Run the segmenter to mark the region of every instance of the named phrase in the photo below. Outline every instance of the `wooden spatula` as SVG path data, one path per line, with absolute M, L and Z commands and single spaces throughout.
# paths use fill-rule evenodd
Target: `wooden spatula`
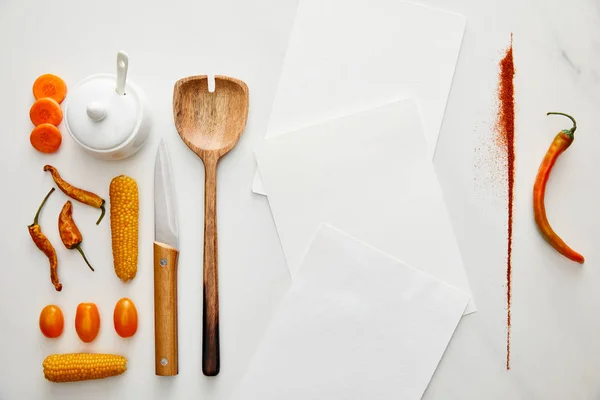
M 205 195 L 203 297 L 204 302 L 203 315 L 203 373 L 207 376 L 216 376 L 220 369 L 218 279 L 218 259 L 216 213 L 216 176 L 218 160 L 235 146 L 246 125 L 249 103 L 248 86 L 242 81 L 224 76 L 215 76 L 215 92 L 208 92 L 208 76 L 194 76 L 178 80 L 175 85 L 173 102 L 175 125 L 181 137 L 188 147 L 202 159 L 205 167 Z

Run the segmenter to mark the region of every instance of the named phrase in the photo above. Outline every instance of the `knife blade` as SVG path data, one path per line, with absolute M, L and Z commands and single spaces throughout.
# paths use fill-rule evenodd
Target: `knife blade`
M 178 226 L 169 156 L 167 150 L 166 145 L 162 139 L 157 151 L 155 166 L 154 190 L 155 237 L 154 246 L 154 300 L 155 322 L 155 374 L 161 376 L 172 376 L 178 374 L 178 343 L 177 308 L 177 279 L 178 245 Z

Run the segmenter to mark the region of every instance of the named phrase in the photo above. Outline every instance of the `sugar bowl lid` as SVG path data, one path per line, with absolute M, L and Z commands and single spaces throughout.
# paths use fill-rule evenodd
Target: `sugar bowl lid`
M 90 76 L 81 81 L 70 95 L 65 114 L 66 125 L 72 137 L 81 145 L 91 150 L 104 151 L 116 148 L 122 145 L 138 133 L 144 117 L 144 104 L 143 95 L 135 85 L 126 81 L 128 59 L 125 53 L 119 52 L 117 59 L 117 75 L 105 74 L 99 74 Z

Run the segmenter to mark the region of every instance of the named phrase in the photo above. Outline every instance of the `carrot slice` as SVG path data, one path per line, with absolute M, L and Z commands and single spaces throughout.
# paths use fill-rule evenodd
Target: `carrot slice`
M 35 81 L 33 85 L 33 94 L 36 99 L 47 97 L 53 98 L 55 100 L 59 103 L 63 101 L 66 95 L 67 91 L 67 87 L 65 83 L 62 79 L 55 75 L 51 74 L 45 74 L 38 77 Z
M 57 151 L 61 144 L 62 140 L 62 136 L 58 128 L 49 123 L 44 123 L 35 127 L 31 133 L 30 138 L 31 145 L 37 150 L 43 153 L 53 153 Z
M 57 127 L 61 122 L 63 118 L 62 110 L 60 104 L 52 98 L 47 97 L 38 99 L 32 106 L 30 110 L 30 119 L 35 126 L 45 123 L 49 123 Z

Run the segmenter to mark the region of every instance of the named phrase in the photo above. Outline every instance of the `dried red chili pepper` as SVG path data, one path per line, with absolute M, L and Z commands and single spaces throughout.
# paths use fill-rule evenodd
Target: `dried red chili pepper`
M 75 200 L 93 207 L 101 209 L 101 214 L 96 223 L 98 225 L 105 215 L 105 200 L 93 193 L 73 186 L 62 179 L 56 168 L 46 164 L 43 169 L 46 171 L 50 171 L 55 182 L 59 188 L 67 195 Z
M 36 213 L 32 224 L 28 226 L 28 229 L 33 241 L 40 250 L 48 257 L 50 264 L 50 278 L 57 291 L 62 291 L 62 285 L 59 281 L 57 270 L 58 264 L 56 252 L 50 241 L 43 233 L 38 223 L 39 214 L 50 195 L 54 192 L 55 188 L 52 188 L 45 197 L 38 209 Z
M 572 249 L 554 232 L 549 223 L 546 214 L 544 201 L 545 195 L 546 184 L 552 169 L 558 157 L 571 145 L 574 140 L 574 133 L 577 127 L 575 119 L 569 115 L 562 113 L 554 112 L 550 112 L 546 115 L 562 115 L 570 119 L 573 123 L 573 128 L 562 130 L 556 135 L 541 164 L 538 173 L 534 186 L 533 204 L 535 221 L 542 235 L 548 243 L 560 253 L 573 261 L 580 263 L 584 263 L 584 257 Z
M 77 249 L 82 256 L 84 260 L 91 270 L 94 271 L 94 269 L 90 264 L 85 255 L 80 245 L 82 242 L 82 236 L 72 217 L 72 203 L 68 200 L 63 207 L 60 214 L 59 213 L 58 225 L 60 236 L 63 243 L 67 249 Z

